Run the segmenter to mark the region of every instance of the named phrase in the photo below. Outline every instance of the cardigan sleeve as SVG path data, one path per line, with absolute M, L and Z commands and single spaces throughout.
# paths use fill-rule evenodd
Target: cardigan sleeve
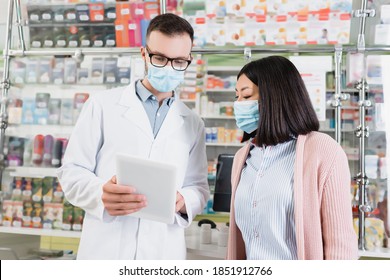
M 357 237 L 353 227 L 353 222 L 350 191 L 351 179 L 347 158 L 340 146 L 335 158 L 327 180 L 326 180 L 322 196 L 322 205 L 321 209 L 324 252 L 324 259 L 358 259 L 358 250 Z

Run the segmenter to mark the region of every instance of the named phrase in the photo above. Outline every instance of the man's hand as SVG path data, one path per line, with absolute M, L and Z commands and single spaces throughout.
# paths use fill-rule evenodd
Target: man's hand
M 181 212 L 179 213 L 185 214 L 187 213 L 184 199 L 182 195 L 178 192 L 177 191 L 176 200 L 176 212 Z
M 130 214 L 138 211 L 148 205 L 147 204 L 146 197 L 140 194 L 135 194 L 136 190 L 133 186 L 118 185 L 117 183 L 116 176 L 113 176 L 107 183 L 103 185 L 103 190 L 102 199 L 104 206 L 108 213 L 112 216 L 121 216 Z

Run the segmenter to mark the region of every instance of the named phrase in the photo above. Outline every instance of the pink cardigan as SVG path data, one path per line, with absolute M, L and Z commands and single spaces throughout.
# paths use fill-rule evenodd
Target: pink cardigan
M 297 142 L 294 175 L 294 206 L 298 260 L 345 259 L 358 259 L 357 237 L 353 228 L 350 187 L 351 179 L 346 155 L 341 146 L 328 135 L 317 132 L 312 132 L 307 135 L 299 135 Z M 246 259 L 245 246 L 241 233 L 235 222 L 234 207 L 235 192 L 240 179 L 241 172 L 249 151 L 249 143 L 236 153 L 233 164 L 232 173 L 232 197 L 230 217 L 230 228 L 228 246 L 227 259 Z

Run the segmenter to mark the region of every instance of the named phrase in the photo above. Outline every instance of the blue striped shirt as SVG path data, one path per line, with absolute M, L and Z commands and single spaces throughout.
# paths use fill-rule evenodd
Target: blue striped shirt
M 236 191 L 235 200 L 235 218 L 238 226 L 242 234 L 245 245 L 247 259 L 257 260 L 261 259 L 280 260 L 292 260 L 297 259 L 297 251 L 294 216 L 293 184 L 296 138 L 289 141 L 275 146 L 262 147 L 258 147 L 252 144 L 249 154 L 241 174 L 241 178 Z
M 141 101 L 149 119 L 154 136 L 156 137 L 168 112 L 170 107 L 176 98 L 173 96 L 169 98 L 164 99 L 160 107 L 158 100 L 142 83 L 141 80 L 137 80 L 135 85 L 136 93 L 138 97 Z

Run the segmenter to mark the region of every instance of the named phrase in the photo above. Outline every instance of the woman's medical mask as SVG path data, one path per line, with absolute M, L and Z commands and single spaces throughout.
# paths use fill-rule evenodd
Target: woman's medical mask
M 147 76 L 148 80 L 153 87 L 155 89 L 160 92 L 169 92 L 175 89 L 178 85 L 184 81 L 184 71 L 178 71 L 174 69 L 168 65 L 162 68 L 156 67 L 149 63 L 148 64 L 148 69 Z
M 259 114 L 258 104 L 258 100 L 249 100 L 245 101 L 235 101 L 234 104 L 234 112 L 237 126 L 242 130 L 249 134 L 256 130 L 258 128 Z

